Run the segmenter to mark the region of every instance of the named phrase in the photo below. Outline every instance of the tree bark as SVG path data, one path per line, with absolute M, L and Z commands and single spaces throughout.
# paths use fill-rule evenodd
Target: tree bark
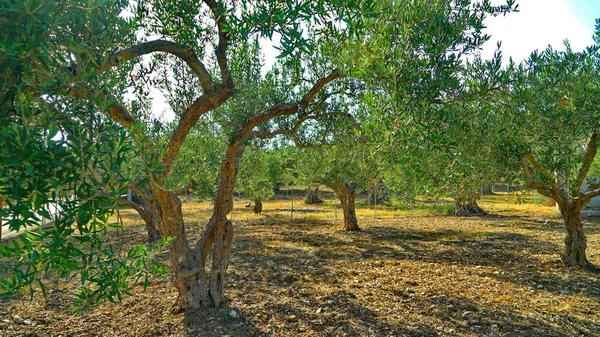
M 340 181 L 337 181 L 334 190 L 340 201 L 342 206 L 344 217 L 344 229 L 347 231 L 357 231 L 361 229 L 358 225 L 358 222 L 355 209 L 355 199 L 356 195 L 354 189 Z
M 230 260 L 233 235 L 233 223 L 226 218 L 233 208 L 233 191 L 239 168 L 239 164 L 245 149 L 243 145 L 237 143 L 233 145 L 228 145 L 225 157 L 221 165 L 219 181 L 212 216 L 202 233 L 200 240 L 196 246 L 201 257 L 203 273 L 199 277 L 199 289 L 204 307 L 219 307 L 223 301 L 224 287 L 227 268 Z M 205 271 L 205 266 L 212 251 L 212 265 L 209 276 Z
M 152 243 L 160 239 L 161 235 L 158 229 L 158 226 L 160 214 L 160 207 L 157 198 L 149 187 L 144 188 L 144 189 L 139 197 L 141 200 L 141 204 L 131 201 L 127 201 L 124 203 L 134 209 L 140 216 L 144 222 L 148 236 L 148 242 Z
M 565 246 L 565 250 L 563 258 L 564 262 L 568 265 L 594 271 L 598 270 L 587 258 L 586 252 L 587 246 L 587 240 L 583 230 L 583 223 L 581 215 L 581 209 L 585 206 L 575 202 L 561 211 L 566 229 L 566 235 L 564 240 Z
M 253 213 L 256 214 L 261 214 L 262 212 L 262 202 L 260 198 L 255 198 L 255 204 L 253 208 Z
M 156 196 L 157 203 L 154 209 L 155 214 L 159 214 L 157 224 L 161 234 L 175 239 L 170 247 L 169 256 L 174 269 L 175 279 L 173 282 L 179 293 L 179 300 L 183 308 L 199 308 L 204 298 L 203 293 L 199 286 L 201 280 L 206 279 L 206 273 L 203 266 L 201 257 L 197 250 L 191 248 L 185 234 L 184 221 L 181 207 L 182 205 L 181 201 L 174 192 L 164 190 L 157 186 L 152 190 Z
M 455 205 L 454 216 L 478 216 L 487 215 L 487 212 L 482 209 L 477 203 L 477 194 L 472 194 L 466 197 L 459 196 L 455 198 Z

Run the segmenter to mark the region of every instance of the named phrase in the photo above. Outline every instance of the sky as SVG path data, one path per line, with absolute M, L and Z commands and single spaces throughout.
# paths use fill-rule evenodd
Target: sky
M 550 44 L 556 49 L 562 49 L 564 39 L 568 39 L 573 49 L 579 51 L 594 43 L 592 38 L 594 31 L 595 19 L 600 17 L 600 0 L 517 0 L 519 12 L 509 14 L 505 16 L 490 18 L 486 21 L 487 28 L 486 32 L 492 36 L 483 49 L 482 54 L 483 58 L 492 56 L 498 41 L 502 41 L 502 51 L 505 58 L 512 57 L 517 62 L 524 60 L 536 49 L 543 50 Z

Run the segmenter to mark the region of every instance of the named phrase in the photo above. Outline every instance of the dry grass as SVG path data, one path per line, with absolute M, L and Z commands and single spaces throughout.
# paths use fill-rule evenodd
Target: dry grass
M 317 206 L 304 204 L 299 198 L 294 201 L 294 220 L 291 222 L 290 199 L 265 201 L 263 215 L 254 215 L 243 200 L 236 200 L 233 216 L 236 228 L 233 258 L 230 267 L 226 294 L 229 299 L 227 307 L 220 310 L 178 313 L 174 305 L 176 293 L 166 278 L 155 278 L 147 292 L 140 292 L 117 305 L 104 304 L 78 317 L 70 315 L 69 285 L 61 285 L 49 297 L 29 301 L 21 297 L 0 302 L 0 334 L 6 336 L 384 336 L 600 336 L 600 282 L 596 275 L 565 267 L 559 259 L 563 235 L 562 227 L 553 207 L 540 204 L 543 200 L 531 195 L 525 196 L 528 202 L 519 204 L 513 195 L 497 195 L 484 199 L 482 206 L 494 215 L 477 218 L 460 218 L 438 215 L 446 209 L 444 204 L 424 205 L 425 211 L 381 206 L 377 208 L 360 207 L 358 214 L 362 231 L 351 233 L 341 231 L 341 213 L 332 200 Z M 195 238 L 210 214 L 209 203 L 184 203 L 188 234 Z M 600 266 L 600 226 L 596 223 L 586 225 L 590 260 Z M 143 239 L 144 230 L 134 213 L 123 210 L 127 237 L 133 242 Z M 31 320 L 31 325 L 15 324 L 14 315 Z M 233 309 L 239 317 L 228 316 Z

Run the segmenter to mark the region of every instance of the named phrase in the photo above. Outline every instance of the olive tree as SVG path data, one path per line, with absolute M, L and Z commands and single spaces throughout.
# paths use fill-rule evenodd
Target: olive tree
M 527 62 L 512 69 L 515 77 L 514 84 L 499 109 L 510 108 L 505 112 L 497 111 L 495 116 L 503 127 L 505 138 L 498 144 L 499 150 L 517 160 L 523 174 L 526 186 L 555 201 L 563 218 L 566 232 L 564 260 L 568 265 L 595 270 L 586 255 L 587 244 L 581 213 L 583 207 L 600 194 L 600 184 L 598 178 L 589 171 L 597 155 L 600 111 L 597 103 L 600 92 L 600 72 L 597 47 L 590 47 L 582 52 L 574 52 L 567 43 L 565 52 L 549 48 L 541 53 L 534 53 Z

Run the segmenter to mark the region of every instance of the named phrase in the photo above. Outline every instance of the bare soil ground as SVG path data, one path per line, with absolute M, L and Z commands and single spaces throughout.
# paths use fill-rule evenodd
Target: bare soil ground
M 73 315 L 71 297 L 75 284 L 55 280 L 47 297 L 17 297 L 0 301 L 0 336 L 173 336 L 182 337 L 211 336 L 564 336 L 600 336 L 600 281 L 597 275 L 563 266 L 559 257 L 562 250 L 563 228 L 552 207 L 533 203 L 518 204 L 508 196 L 499 195 L 485 200 L 482 206 L 493 215 L 474 218 L 458 218 L 440 215 L 428 216 L 426 212 L 395 209 L 391 207 L 361 209 L 358 216 L 363 231 L 350 233 L 342 231 L 341 214 L 330 200 L 325 205 L 304 205 L 299 199 L 295 201 L 295 216 L 291 222 L 290 200 L 265 201 L 263 215 L 258 216 L 243 207 L 244 201 L 237 202 L 234 217 L 236 232 L 226 294 L 230 302 L 223 309 L 180 312 L 176 305 L 176 292 L 166 276 L 154 278 L 146 292 L 136 287 L 135 296 L 127 297 L 119 304 L 103 304 L 79 315 Z M 189 235 L 196 237 L 209 213 L 209 204 L 185 203 Z M 600 265 L 600 224 L 591 221 L 585 228 L 588 235 L 588 256 L 593 263 Z M 124 237 L 128 244 L 142 242 L 145 235 L 143 227 L 133 213 L 127 212 L 127 226 Z M 114 232 L 113 241 L 121 238 Z

